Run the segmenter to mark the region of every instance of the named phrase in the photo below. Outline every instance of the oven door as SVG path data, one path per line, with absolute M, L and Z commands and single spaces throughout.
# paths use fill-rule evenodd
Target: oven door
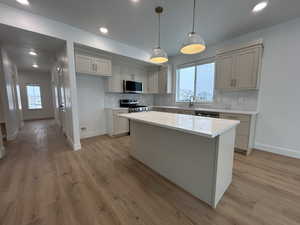
M 142 82 L 128 81 L 130 80 L 124 80 L 123 83 L 123 91 L 126 93 L 142 93 L 143 91 L 143 86 Z

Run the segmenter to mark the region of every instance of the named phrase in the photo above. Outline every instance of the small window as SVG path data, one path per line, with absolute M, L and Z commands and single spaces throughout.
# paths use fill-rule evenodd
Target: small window
M 193 97 L 196 102 L 213 102 L 214 88 L 215 67 L 215 63 L 209 63 L 207 64 L 203 64 L 177 69 L 177 77 L 176 98 L 176 102 L 187 102 Z
M 41 89 L 39 85 L 27 85 L 26 87 L 27 95 L 28 105 L 28 109 L 42 109 L 41 91 Z

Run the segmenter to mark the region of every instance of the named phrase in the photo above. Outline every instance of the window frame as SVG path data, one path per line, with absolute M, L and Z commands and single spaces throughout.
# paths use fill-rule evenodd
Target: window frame
M 179 92 L 179 82 L 180 78 L 179 74 L 179 70 L 182 69 L 190 67 L 195 67 L 195 71 L 194 88 L 194 94 L 195 104 L 213 104 L 215 100 L 215 91 L 216 73 L 216 59 L 215 57 L 211 57 L 203 60 L 180 65 L 176 67 L 176 76 L 175 95 L 175 103 L 189 103 L 189 100 L 186 101 L 182 100 L 178 100 Z M 195 97 L 197 86 L 196 87 L 197 81 L 197 66 L 203 65 L 206 64 L 212 64 L 210 63 L 214 63 L 214 68 L 215 66 L 214 73 L 215 71 L 214 77 L 213 92 L 214 90 L 212 101 L 197 101 L 197 99 Z
M 43 110 L 44 106 L 43 107 L 42 94 L 42 89 L 40 84 L 33 83 L 35 84 L 29 83 L 31 84 L 26 84 L 25 87 L 26 91 L 26 95 L 27 99 L 26 97 L 27 103 L 27 110 Z M 41 108 L 30 108 L 29 99 L 27 88 L 28 87 L 30 86 L 37 87 L 39 87 L 40 92 Z

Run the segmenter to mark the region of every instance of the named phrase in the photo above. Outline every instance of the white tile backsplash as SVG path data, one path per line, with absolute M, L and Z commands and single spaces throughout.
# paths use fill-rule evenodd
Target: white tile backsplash
M 225 109 L 242 110 L 253 111 L 257 110 L 258 96 L 258 91 L 256 90 L 250 90 L 248 91 L 215 91 L 215 95 L 214 102 L 210 104 L 195 104 L 195 106 L 200 106 L 206 108 L 216 108 Z M 175 103 L 175 96 L 176 95 L 173 94 L 169 95 L 155 95 L 154 98 L 154 105 L 167 106 L 185 106 L 189 103 Z
M 138 100 L 140 105 L 144 105 L 151 106 L 154 104 L 154 97 L 153 95 L 145 94 L 135 94 L 109 93 L 105 93 L 105 108 L 108 108 L 119 107 L 119 100 L 122 99 L 134 99 Z

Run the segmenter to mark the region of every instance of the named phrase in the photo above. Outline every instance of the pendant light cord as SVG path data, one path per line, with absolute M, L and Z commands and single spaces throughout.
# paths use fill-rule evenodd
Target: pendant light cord
M 196 4 L 196 0 L 194 0 L 193 13 L 193 22 L 192 33 L 195 33 L 195 12 Z
M 160 13 L 158 13 L 158 24 L 159 22 L 158 29 L 158 46 L 160 49 Z

